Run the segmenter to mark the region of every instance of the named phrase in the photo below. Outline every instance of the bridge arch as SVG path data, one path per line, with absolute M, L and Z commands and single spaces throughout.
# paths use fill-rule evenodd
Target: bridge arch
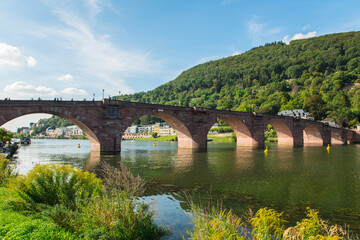
M 331 130 L 331 144 L 339 144 L 344 145 L 342 144 L 347 144 L 347 140 L 348 134 L 342 131 L 336 130 Z
M 69 112 L 61 112 L 54 110 L 44 110 L 25 108 L 27 109 L 23 109 L 16 112 L 12 111 L 12 112 L 5 116 L 1 116 L 0 121 L 0 126 L 1 126 L 8 122 L 17 118 L 22 117 L 28 115 L 41 113 L 39 114 L 49 114 L 57 116 L 65 119 L 73 123 L 79 127 L 84 133 L 88 138 L 91 144 L 91 151 L 100 151 L 100 142 L 98 138 L 94 132 L 85 122 L 80 120 L 81 118 L 80 116 Z
M 141 117 L 147 115 L 154 116 L 161 119 L 167 123 L 172 128 L 173 128 L 176 134 L 178 142 L 178 147 L 181 148 L 192 148 L 196 147 L 195 136 L 192 136 L 187 126 L 180 120 L 176 117 L 168 113 L 156 112 L 147 112 L 149 113 L 145 113 L 137 115 L 132 116 L 131 118 L 122 125 L 121 132 L 122 136 L 124 134 L 126 129 L 131 126 L 132 123 Z
M 324 139 L 322 134 L 318 127 L 314 125 L 307 125 L 303 130 L 303 139 L 304 145 L 324 145 Z
M 294 144 L 294 139 L 293 134 L 290 128 L 286 122 L 279 120 L 270 120 L 268 123 L 267 121 L 265 125 L 264 123 L 264 132 L 268 124 L 269 124 L 273 127 L 277 134 L 278 138 L 278 144 L 281 145 L 289 145 L 293 146 Z

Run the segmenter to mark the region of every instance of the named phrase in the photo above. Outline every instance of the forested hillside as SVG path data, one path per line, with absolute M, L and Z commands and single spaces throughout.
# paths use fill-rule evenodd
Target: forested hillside
M 314 38 L 293 41 L 288 45 L 281 42 L 276 42 L 252 49 L 242 54 L 202 64 L 189 69 L 180 74 L 177 78 L 151 91 L 119 96 L 121 100 L 187 106 L 197 106 L 229 110 L 257 112 L 271 114 L 275 114 L 280 110 L 304 108 L 312 113 L 317 120 L 329 117 L 342 126 L 354 126 L 359 122 L 360 113 L 360 32 L 351 32 L 328 35 Z

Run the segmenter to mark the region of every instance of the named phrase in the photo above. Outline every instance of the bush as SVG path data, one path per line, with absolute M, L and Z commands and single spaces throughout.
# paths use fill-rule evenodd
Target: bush
M 138 176 L 134 177 L 126 166 L 119 162 L 119 167 L 115 168 L 106 162 L 101 162 L 101 175 L 106 188 L 110 192 L 115 191 L 119 192 L 120 191 L 124 191 L 128 193 L 130 197 L 140 196 L 144 193 L 145 189 L 145 180 Z
M 271 240 L 271 236 L 275 236 L 277 238 L 281 239 L 282 236 L 284 232 L 284 225 L 282 225 L 286 222 L 282 219 L 282 213 L 277 213 L 275 210 L 266 208 L 261 208 L 263 209 L 259 209 L 255 215 L 250 221 L 253 229 L 253 233 L 254 239 L 265 240 Z
M 153 132 L 152 134 L 151 132 L 151 137 L 155 138 L 159 135 L 158 134 L 157 132 Z
M 16 182 L 16 187 L 20 197 L 24 200 L 28 209 L 40 211 L 39 217 L 46 220 L 50 220 L 63 230 L 74 233 L 82 239 L 155 239 L 167 232 L 156 224 L 153 219 L 154 213 L 149 209 L 149 205 L 136 201 L 135 196 L 141 195 L 144 190 L 145 181 L 138 176 L 134 177 L 126 167 L 121 165 L 119 170 L 103 163 L 103 173 L 108 176 L 104 178 L 104 183 L 92 173 L 84 172 L 78 169 L 73 169 L 71 166 L 50 164 L 48 165 L 36 165 L 34 169 L 25 176 L 20 176 Z
M 7 159 L 3 157 L 1 158 L 0 159 L 0 186 L 6 186 L 11 180 L 12 179 L 16 178 L 17 174 L 15 171 L 15 168 L 10 165 L 10 161 Z
M 213 240 L 228 239 L 235 240 L 246 239 L 239 235 L 239 231 L 242 224 L 241 219 L 237 217 L 230 211 L 226 212 L 225 210 L 219 211 L 215 208 L 213 208 L 209 211 L 203 210 L 193 205 L 191 211 L 193 218 L 194 229 L 192 232 L 188 232 L 191 239 L 196 239 L 200 240 L 205 239 Z
M 19 177 L 17 181 L 17 189 L 20 196 L 32 209 L 38 209 L 42 204 L 52 206 L 59 204 L 61 204 L 68 208 L 75 210 L 79 204 L 84 204 L 88 199 L 101 193 L 103 189 L 102 181 L 93 174 L 79 170 L 81 169 L 74 169 L 70 166 L 64 165 L 49 164 L 47 165 L 36 165 L 27 175 Z
M 335 240 L 344 239 L 340 236 L 345 236 L 345 231 L 341 227 L 336 225 L 329 227 L 325 221 L 319 218 L 318 211 L 308 208 L 307 209 L 307 218 L 303 219 L 302 221 L 297 223 L 296 227 L 291 227 L 286 230 L 283 237 L 285 239 L 308 239 L 331 240 Z
M 129 197 L 125 191 L 119 192 L 114 191 L 110 194 L 95 197 L 87 205 L 82 208 L 82 213 L 83 223 L 80 229 L 84 233 L 84 237 L 91 239 L 157 239 L 158 237 L 166 232 L 163 228 L 157 226 L 153 220 L 154 212 L 149 209 L 149 205 L 144 203 L 139 203 L 134 199 Z

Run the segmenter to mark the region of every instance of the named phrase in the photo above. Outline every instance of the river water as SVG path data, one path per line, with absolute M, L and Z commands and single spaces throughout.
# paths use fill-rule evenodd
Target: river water
M 123 141 L 121 155 L 115 156 L 101 156 L 90 152 L 90 143 L 86 140 L 38 140 L 34 139 L 31 145 L 21 147 L 17 155 L 17 168 L 21 174 L 31 170 L 36 163 L 65 163 L 87 170 L 96 172 L 103 160 L 116 167 L 120 161 L 130 168 L 132 174 L 138 174 L 147 180 L 147 189 L 143 200 L 152 204 L 157 212 L 156 221 L 160 224 L 164 225 L 171 229 L 172 234 L 163 239 L 181 239 L 186 230 L 191 228 L 188 212 L 190 200 L 206 206 L 211 202 L 223 208 L 231 209 L 240 216 L 250 208 L 254 211 L 262 207 L 269 207 L 283 212 L 290 224 L 294 224 L 301 218 L 305 217 L 306 207 L 311 207 L 319 210 L 323 218 L 338 224 L 348 224 L 352 230 L 360 234 L 360 145 L 332 146 L 329 154 L 325 147 L 314 146 L 301 148 L 279 147 L 275 144 L 269 146 L 269 151 L 266 155 L 262 149 L 236 148 L 235 144 L 223 144 L 209 143 L 207 151 L 198 151 L 187 149 L 177 149 L 177 142 L 156 142 L 144 141 Z

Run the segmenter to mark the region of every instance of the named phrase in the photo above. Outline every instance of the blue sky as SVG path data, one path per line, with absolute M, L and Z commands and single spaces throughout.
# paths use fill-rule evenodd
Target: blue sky
M 25 99 L 35 98 L 52 99 L 57 96 L 66 99 L 91 99 L 94 93 L 99 100 L 104 88 L 106 96 L 120 93 L 130 93 L 150 90 L 173 79 L 183 71 L 198 64 L 244 52 L 254 47 L 270 42 L 282 40 L 288 42 L 292 39 L 304 38 L 339 32 L 358 31 L 360 26 L 360 1 L 356 0 L 335 1 L 331 0 L 274 1 L 262 0 L 249 1 L 239 0 L 184 0 L 180 1 L 158 0 L 133 0 L 129 1 L 93 0 L 64 0 L 60 1 L 44 0 L 25 1 L 21 0 L 0 1 L 0 98 Z

